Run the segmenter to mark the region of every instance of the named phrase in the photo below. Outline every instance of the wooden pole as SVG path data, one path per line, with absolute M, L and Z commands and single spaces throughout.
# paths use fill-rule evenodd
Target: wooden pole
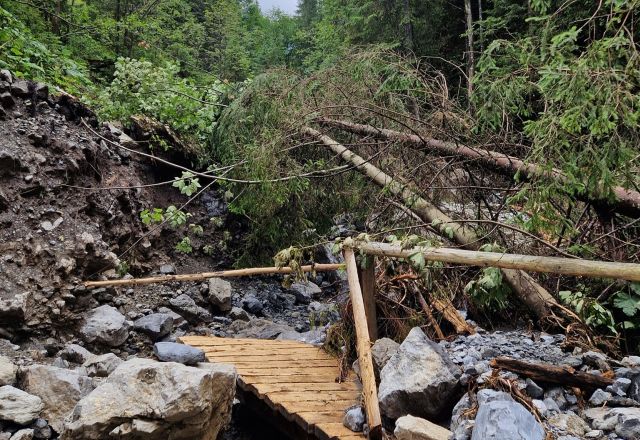
M 370 342 L 374 342 L 378 339 L 377 318 L 376 302 L 375 259 L 374 255 L 365 255 L 365 268 L 358 266 L 358 275 L 362 292 L 369 333 Z
M 518 269 L 527 271 L 589 277 L 621 279 L 632 281 L 640 281 L 640 264 L 611 262 L 575 259 L 490 252 L 473 251 L 461 249 L 425 247 L 421 248 L 406 249 L 386 243 L 372 242 L 358 246 L 366 253 L 374 255 L 401 258 L 406 258 L 420 251 L 426 260 L 485 267 L 494 267 L 510 269 Z
M 289 274 L 297 271 L 287 267 L 262 267 L 260 268 L 253 268 L 199 273 L 193 274 L 171 275 L 144 278 L 124 279 L 100 281 L 85 281 L 83 285 L 87 288 L 91 288 L 109 286 L 121 286 L 142 285 L 175 281 L 198 281 L 216 277 L 236 277 L 271 274 Z M 301 266 L 300 270 L 304 272 L 318 272 L 344 269 L 344 264 L 339 263 L 335 264 L 318 264 Z
M 362 293 L 359 282 L 357 264 L 353 250 L 348 248 L 344 250 L 344 257 L 346 265 L 347 273 L 356 332 L 356 344 L 363 388 L 362 390 L 369 429 L 369 439 L 374 440 L 380 440 L 382 437 L 382 428 L 373 363 L 370 344 L 366 313 Z

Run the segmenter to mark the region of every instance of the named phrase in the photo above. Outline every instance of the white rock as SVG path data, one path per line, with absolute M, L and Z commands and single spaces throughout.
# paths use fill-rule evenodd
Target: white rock
M 10 359 L 4 356 L 0 356 L 0 386 L 8 385 L 12 385 L 15 383 L 16 375 L 18 368 L 10 360 Z
M 130 322 L 114 307 L 107 305 L 103 305 L 92 310 L 89 314 L 80 330 L 81 335 L 86 342 L 91 343 L 96 342 L 115 347 L 123 344 L 129 335 Z
M 14 422 L 21 425 L 26 425 L 34 421 L 39 415 L 44 407 L 42 400 L 38 397 L 8 385 L 0 387 L 0 420 Z
M 397 440 L 447 440 L 451 437 L 452 432 L 440 426 L 421 418 L 408 415 L 397 419 L 395 427 L 394 434 Z
M 232 290 L 231 283 L 221 278 L 210 278 L 208 283 L 209 285 L 209 294 L 208 298 L 210 303 L 218 309 L 219 311 L 224 312 L 230 311 L 232 307 Z

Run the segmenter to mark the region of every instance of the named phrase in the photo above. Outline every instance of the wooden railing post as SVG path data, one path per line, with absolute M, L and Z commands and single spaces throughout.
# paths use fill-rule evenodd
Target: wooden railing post
M 371 343 L 369 337 L 369 332 L 363 297 L 358 277 L 358 272 L 357 265 L 354 253 L 352 249 L 344 248 L 344 257 L 346 265 L 352 307 L 356 332 L 356 344 L 363 388 L 362 393 L 363 393 L 365 409 L 369 431 L 369 439 L 374 440 L 381 440 L 382 436 L 382 429 L 380 412 L 374 371 L 371 350 Z
M 375 342 L 378 338 L 376 300 L 375 261 L 375 257 L 371 255 L 366 255 L 364 263 L 365 267 L 358 266 L 358 273 L 363 299 L 369 333 L 369 338 L 371 342 Z

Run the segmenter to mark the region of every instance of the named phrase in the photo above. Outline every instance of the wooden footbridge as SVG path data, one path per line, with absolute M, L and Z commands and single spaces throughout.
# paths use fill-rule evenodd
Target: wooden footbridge
M 294 341 L 282 341 L 189 336 L 181 338 L 181 342 L 203 349 L 210 361 L 233 364 L 238 372 L 238 386 L 246 403 L 262 412 L 268 407 L 274 418 L 283 418 L 290 422 L 279 425 L 295 439 L 313 438 L 354 440 L 365 437 L 347 429 L 342 423 L 345 410 L 354 405 L 364 406 L 370 440 L 380 440 L 383 434 L 370 346 L 371 342 L 377 338 L 374 265 L 373 256 L 408 258 L 420 252 L 426 260 L 507 269 L 640 281 L 640 265 L 635 264 L 486 252 L 441 248 L 423 248 L 407 249 L 382 243 L 371 243 L 358 246 L 369 261 L 366 269 L 358 270 L 353 248 L 344 247 L 345 264 L 329 264 L 298 267 L 304 272 L 331 270 L 346 267 L 356 334 L 356 343 L 362 386 L 356 381 L 352 372 L 341 381 L 338 361 L 320 348 Z M 273 273 L 293 273 L 290 267 L 278 268 L 259 268 L 145 278 L 84 282 L 88 288 L 110 285 L 138 285 L 171 281 L 195 281 L 215 277 L 229 277 Z M 457 311 L 441 309 L 443 316 L 455 325 L 456 319 L 446 318 Z M 429 316 L 429 307 L 423 300 L 422 306 Z M 548 294 L 551 305 L 556 301 Z M 522 272 L 521 276 L 528 280 L 526 273 Z
M 344 427 L 342 422 L 345 410 L 354 405 L 360 405 L 361 387 L 356 381 L 352 373 L 341 381 L 338 360 L 318 347 L 295 341 L 220 338 L 203 336 L 181 337 L 181 342 L 202 349 L 210 362 L 226 363 L 234 365 L 238 373 L 239 396 L 242 400 L 263 404 L 259 412 L 264 414 L 264 409 L 269 409 L 275 419 L 284 419 L 297 425 L 294 438 L 307 438 L 352 440 L 365 438 L 362 434 L 355 433 Z

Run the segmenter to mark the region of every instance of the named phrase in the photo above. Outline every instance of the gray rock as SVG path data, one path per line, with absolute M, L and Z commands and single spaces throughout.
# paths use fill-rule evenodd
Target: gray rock
M 604 436 L 604 432 L 601 430 L 590 430 L 589 432 L 585 433 L 584 438 L 587 439 L 599 439 Z
M 162 307 L 158 308 L 158 313 L 165 314 L 166 314 L 172 317 L 174 327 L 178 327 L 187 322 L 182 316 L 170 309 L 166 307 Z
M 228 331 L 236 337 L 241 338 L 274 339 L 282 333 L 287 332 L 294 331 L 294 329 L 288 325 L 277 323 L 261 318 L 257 318 L 250 321 L 237 320 L 228 326 Z
M 187 365 L 195 365 L 206 361 L 205 353 L 200 349 L 183 344 L 171 342 L 159 342 L 154 345 L 153 350 L 158 359 L 165 362 L 175 362 Z
M 58 433 L 62 430 L 64 418 L 72 411 L 78 401 L 93 390 L 93 381 L 88 377 L 80 374 L 76 371 L 64 369 L 43 365 L 33 365 L 21 370 L 22 386 L 25 391 L 39 397 L 44 405 L 42 414 Z
M 120 365 L 102 384 L 79 402 L 65 422 L 65 428 L 61 435 L 61 440 L 99 440 L 113 437 L 123 440 L 160 440 L 215 439 L 223 427 L 229 422 L 235 393 L 236 373 L 232 366 L 221 364 L 205 364 L 195 368 L 176 363 L 161 363 L 146 359 L 135 358 Z
M 0 324 L 6 323 L 15 326 L 29 320 L 29 312 L 35 308 L 32 294 L 28 292 L 15 295 L 11 298 L 4 300 L 0 300 Z M 0 154 L 0 175 L 2 171 L 2 162 L 1 151 Z
M 13 82 L 11 88 L 11 92 L 14 96 L 22 98 L 27 98 L 29 95 L 29 87 L 27 81 L 23 80 L 18 80 Z
M 526 380 L 526 391 L 528 395 L 535 399 L 538 399 L 542 397 L 544 393 L 544 390 L 532 380 L 528 377 Z
M 296 298 L 296 301 L 301 304 L 308 304 L 314 299 L 319 297 L 322 293 L 321 288 L 314 283 L 309 281 L 304 283 L 298 282 L 292 284 L 290 288 Z
M 475 425 L 475 420 L 463 420 L 456 428 L 452 435 L 451 440 L 470 440 L 472 435 L 473 429 Z
M 407 414 L 411 414 L 425 418 L 434 418 L 442 415 L 452 407 L 460 392 L 458 380 L 460 372 L 440 346 L 427 338 L 420 328 L 416 327 L 412 329 L 395 354 L 389 360 L 380 373 L 381 381 L 378 394 L 382 414 L 391 419 L 395 419 Z
M 62 349 L 58 354 L 61 358 L 67 361 L 79 364 L 83 364 L 85 362 L 94 355 L 89 351 L 85 348 L 79 345 L 75 344 L 71 344 Z
M 32 422 L 37 418 L 44 407 L 42 400 L 38 397 L 9 385 L 0 387 L 0 421 L 8 421 L 16 423 L 20 425 L 26 425 Z
M 165 264 L 165 265 L 160 266 L 159 270 L 161 274 L 166 275 L 174 274 L 176 273 L 175 268 L 173 265 L 169 264 Z
M 607 357 L 603 354 L 598 352 L 592 351 L 588 351 L 582 355 L 582 359 L 585 364 L 592 367 L 599 369 L 597 370 L 605 371 L 611 369 L 607 361 Z
M 50 439 L 53 435 L 52 430 L 47 421 L 39 417 L 34 423 L 32 427 L 34 431 L 34 439 Z
M 477 401 L 479 405 L 491 402 L 500 401 L 515 401 L 510 394 L 502 391 L 498 391 L 491 389 L 487 388 L 479 391 L 476 396 Z
M 561 413 L 553 416 L 548 419 L 548 423 L 556 428 L 560 431 L 565 434 L 575 435 L 581 437 L 587 432 L 590 431 L 589 425 L 581 418 L 571 411 L 565 413 Z
M 0 69 L 0 80 L 5 81 L 9 83 L 12 83 L 13 81 L 13 77 L 10 71 L 6 69 L 2 69 L 1 71 Z
M 119 357 L 112 353 L 107 353 L 105 354 L 91 357 L 82 365 L 85 369 L 89 377 L 106 377 L 114 371 L 123 361 Z
M 397 440 L 448 440 L 451 438 L 452 432 L 442 427 L 424 419 L 408 415 L 397 418 L 395 426 L 394 434 Z
M 640 356 L 627 356 L 622 359 L 621 362 L 624 366 L 629 367 L 629 368 L 640 367 Z
M 512 400 L 491 400 L 479 405 L 478 414 L 477 412 L 471 440 L 543 440 L 545 435 L 545 431 L 532 414 L 527 411 L 522 405 Z
M 366 422 L 364 412 L 360 406 L 354 406 L 347 409 L 345 412 L 343 419 L 343 425 L 349 429 L 354 432 L 363 432 L 363 427 Z
M 164 313 L 153 313 L 140 318 L 134 322 L 134 329 L 146 334 L 154 341 L 158 340 L 167 335 L 173 330 L 174 319 L 171 315 Z
M 12 363 L 9 358 L 0 355 L 0 386 L 9 385 L 15 385 L 16 375 L 18 370 L 17 366 Z
M 612 396 L 612 394 L 601 389 L 598 389 L 594 391 L 589 400 L 589 403 L 594 406 L 600 406 L 604 404 L 609 400 L 611 400 Z
M 456 404 L 453 409 L 451 417 L 450 430 L 455 432 L 460 424 L 470 417 L 465 413 L 472 407 L 471 399 L 468 393 L 465 393 L 462 397 Z
M 89 343 L 99 343 L 114 347 L 120 346 L 125 342 L 129 335 L 130 323 L 126 319 L 118 310 L 111 306 L 107 305 L 102 305 L 92 310 L 89 314 L 80 330 L 80 334 L 85 341 Z
M 544 394 L 545 399 L 553 399 L 559 408 L 559 409 L 563 411 L 568 408 L 569 404 L 564 394 L 564 389 L 561 387 L 555 387 L 550 389 L 546 392 Z
M 48 98 L 49 94 L 49 90 L 47 85 L 43 83 L 36 83 L 35 87 L 35 91 L 37 99 L 41 100 L 45 100 Z
M 624 440 L 637 440 L 640 436 L 640 408 L 613 408 L 600 407 L 596 408 L 590 408 L 584 411 L 585 416 L 590 422 L 594 430 L 610 431 L 615 430 L 615 433 Z
M 243 297 L 242 304 L 243 308 L 249 312 L 257 315 L 261 313 L 264 307 L 261 301 L 253 294 L 248 294 Z
M 210 312 L 196 304 L 194 300 L 186 294 L 182 294 L 177 297 L 170 300 L 169 302 L 171 307 L 184 317 L 190 322 L 196 324 L 203 322 L 212 322 L 212 316 Z
M 11 436 L 11 440 L 32 440 L 34 437 L 34 430 L 32 429 L 22 429 L 18 431 L 17 431 Z
M 312 345 L 321 346 L 324 342 L 326 338 L 326 333 L 321 329 L 314 329 L 309 331 L 301 333 L 296 331 L 286 331 L 279 334 L 276 339 L 279 340 L 293 340 L 310 344 Z
M 232 310 L 232 290 L 231 283 L 221 278 L 209 278 L 209 291 L 208 298 L 209 302 L 221 312 L 226 312 Z
M 316 301 L 312 301 L 308 306 L 309 315 L 309 319 L 312 324 L 318 326 L 324 325 L 340 320 L 339 312 L 336 305 L 333 303 L 323 303 Z M 294 304 L 295 302 L 295 295 L 294 297 Z
M 625 378 L 617 378 L 612 385 L 608 386 L 606 390 L 613 394 L 619 396 L 625 396 L 632 382 L 631 379 Z
M 401 345 L 389 338 L 381 338 L 375 341 L 371 348 L 372 357 L 373 359 L 374 369 L 379 373 L 384 367 L 391 358 L 398 350 Z
M 228 317 L 233 320 L 235 320 L 250 321 L 251 319 L 250 315 L 244 310 L 242 308 L 236 307 L 232 307 L 231 311 L 229 312 Z

